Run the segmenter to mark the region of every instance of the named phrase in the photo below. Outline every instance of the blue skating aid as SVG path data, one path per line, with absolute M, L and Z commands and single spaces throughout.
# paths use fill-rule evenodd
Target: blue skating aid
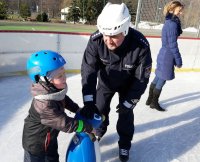
M 87 133 L 81 132 L 83 133 L 75 133 L 75 134 L 71 140 L 68 148 L 66 154 L 66 162 L 101 162 L 101 159 L 99 145 L 98 141 L 93 142 Z M 94 128 L 98 128 L 102 122 L 102 117 L 96 114 L 94 115 L 94 119 L 86 119 L 79 114 L 76 114 L 75 118 L 83 120 L 91 124 Z

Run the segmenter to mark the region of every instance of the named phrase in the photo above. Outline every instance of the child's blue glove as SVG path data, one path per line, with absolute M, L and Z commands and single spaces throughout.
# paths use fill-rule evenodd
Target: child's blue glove
M 100 127 L 101 123 L 105 120 L 105 117 L 103 115 L 101 116 L 97 114 L 94 114 L 92 119 L 88 119 L 83 116 L 78 112 L 75 116 L 76 119 L 85 121 L 86 122 L 92 126 L 93 127 L 93 131 L 92 129 L 91 133 L 87 134 L 89 135 L 91 140 L 94 141 L 96 140 L 96 136 L 98 137 L 102 137 L 99 135 L 103 133 L 101 132 L 102 130 Z

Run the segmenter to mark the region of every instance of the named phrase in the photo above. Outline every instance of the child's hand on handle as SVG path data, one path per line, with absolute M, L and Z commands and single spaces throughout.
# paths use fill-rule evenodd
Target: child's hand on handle
M 92 132 L 87 135 L 90 137 L 91 141 L 95 142 L 97 140 L 96 135 L 96 130 L 97 129 L 93 128 Z
M 96 122 L 93 122 L 93 127 L 94 127 L 92 131 L 89 135 L 91 139 L 93 142 L 96 141 L 96 138 L 97 140 L 99 136 L 100 138 L 103 131 L 100 126 L 103 121 L 105 120 L 105 116 L 103 115 L 99 116 L 101 115 L 95 114 L 94 115 L 94 119 L 93 120 L 98 122 L 94 123 Z M 99 122 L 101 123 L 96 123 Z
M 88 126 L 88 129 L 86 129 L 90 131 L 83 131 L 88 134 L 90 138 L 93 142 L 96 141 L 96 138 L 101 137 L 102 132 L 102 128 L 101 130 L 100 126 L 105 119 L 105 116 L 103 115 L 101 115 L 94 113 L 92 119 L 89 119 L 82 115 L 80 111 L 79 110 L 76 114 L 75 118 L 79 120 L 84 122 L 85 127 Z M 91 129 L 92 126 L 92 131 Z M 90 130 L 89 128 L 90 126 Z

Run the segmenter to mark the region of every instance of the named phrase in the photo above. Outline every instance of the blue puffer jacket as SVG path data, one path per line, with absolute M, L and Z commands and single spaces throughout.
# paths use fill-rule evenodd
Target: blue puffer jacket
M 181 67 L 182 65 L 182 59 L 179 50 L 177 41 L 178 37 L 182 32 L 181 25 L 180 21 L 178 17 L 172 14 L 168 14 L 166 17 L 164 27 L 163 25 L 162 34 L 162 46 L 160 50 L 158 55 L 157 60 L 156 76 L 162 79 L 167 80 L 171 80 L 175 78 L 174 70 L 174 66 Z

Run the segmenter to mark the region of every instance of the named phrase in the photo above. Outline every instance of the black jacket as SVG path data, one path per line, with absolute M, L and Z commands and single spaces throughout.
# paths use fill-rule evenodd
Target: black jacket
M 149 79 L 151 68 L 152 61 L 150 49 L 149 44 L 146 38 L 139 32 L 129 27 L 129 32 L 121 46 L 114 50 L 115 51 L 110 51 L 105 44 L 103 40 L 103 35 L 97 31 L 93 34 L 91 36 L 88 43 L 83 57 L 81 70 L 82 80 L 82 84 L 83 88 L 82 90 L 83 94 L 84 102 L 86 102 L 85 97 L 90 95 L 89 100 L 95 103 L 96 93 L 97 75 L 99 81 L 99 85 L 106 87 L 115 92 L 119 92 L 120 96 L 123 94 L 124 101 L 131 103 L 135 101 L 132 100 L 139 100 L 141 96 L 144 92 L 147 86 Z

